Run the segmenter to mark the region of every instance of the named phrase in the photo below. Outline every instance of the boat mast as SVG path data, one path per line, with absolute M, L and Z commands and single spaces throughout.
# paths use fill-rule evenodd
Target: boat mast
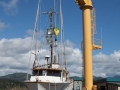
M 49 15 L 50 21 L 50 29 L 53 29 L 52 24 L 52 18 L 53 14 L 52 16 L 53 13 L 51 8 L 50 11 Z M 51 52 L 51 63 L 50 67 L 52 67 L 52 63 L 53 61 L 52 62 L 53 56 L 53 43 L 50 44 Z M 52 39 L 52 34 L 51 37 Z
M 54 1 L 54 7 L 53 12 L 51 8 L 50 7 L 50 12 L 44 12 L 44 14 L 49 14 L 50 27 L 47 29 L 46 36 L 47 42 L 50 46 L 50 47 L 51 61 L 50 66 L 52 69 L 53 57 L 53 48 L 55 48 L 55 53 L 57 54 L 56 50 L 57 44 L 57 38 L 59 31 L 57 27 L 56 26 L 56 14 L 60 14 L 54 10 L 56 10 L 55 6 L 56 7 L 55 3 L 56 4 L 55 0 Z M 54 63 L 56 63 L 56 54 L 54 57 Z M 55 24 L 53 28 L 53 17 L 54 19 L 54 24 Z M 54 45 L 53 46 L 53 44 L 54 44 Z
M 55 37 L 53 25 L 52 26 L 53 22 L 52 19 L 53 21 L 53 14 L 57 14 L 56 13 L 55 11 L 54 13 L 50 7 L 50 12 L 44 12 L 44 14 L 49 14 L 50 24 L 50 26 L 47 30 L 46 36 L 47 42 L 50 46 L 51 52 L 50 51 L 51 56 L 51 60 L 50 67 L 52 67 L 53 59 L 53 37 Z

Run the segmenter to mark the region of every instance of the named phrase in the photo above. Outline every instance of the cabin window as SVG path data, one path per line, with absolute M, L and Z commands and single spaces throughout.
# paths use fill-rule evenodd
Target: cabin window
M 46 72 L 46 70 L 43 70 L 42 72 L 42 76 L 45 76 Z
M 47 72 L 47 76 L 52 76 L 61 77 L 61 71 L 56 71 L 48 70 Z
M 42 71 L 36 70 L 35 69 L 32 73 L 33 76 L 42 76 Z

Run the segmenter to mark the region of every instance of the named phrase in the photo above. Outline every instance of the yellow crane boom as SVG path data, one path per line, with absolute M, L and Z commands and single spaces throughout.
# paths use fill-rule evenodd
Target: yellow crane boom
M 77 3 L 80 7 L 85 6 L 91 6 L 92 8 L 92 1 L 90 0 L 76 0 L 76 5 Z

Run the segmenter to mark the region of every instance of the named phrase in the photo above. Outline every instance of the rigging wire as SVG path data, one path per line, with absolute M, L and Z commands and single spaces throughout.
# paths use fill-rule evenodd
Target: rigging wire
M 41 21 L 42 23 L 41 19 L 42 21 L 41 14 L 43 14 L 45 12 L 46 12 L 46 10 L 43 2 L 42 1 L 42 0 L 41 1 L 41 5 L 39 5 L 42 6 L 44 10 L 43 9 L 44 12 L 42 13 L 41 10 L 42 12 L 42 8 L 40 7 L 40 15 L 39 13 L 40 17 L 40 30 L 43 30 L 41 29 L 42 25 Z M 44 36 L 40 38 L 41 40 L 39 48 L 40 48 L 40 50 L 41 52 L 43 47 L 44 49 L 44 44 L 45 38 L 42 38 L 45 37 L 45 33 L 42 35 Z M 46 30 L 47 30 L 49 23 L 49 19 L 50 18 L 46 17 L 47 23 L 45 30 Z M 40 60 L 42 57 L 41 53 L 39 56 L 39 63 L 40 61 Z M 46 32 L 47 31 L 45 31 L 45 32 Z M 41 64 L 42 64 L 42 63 L 41 62 Z
M 56 14 L 54 14 L 54 21 L 56 27 Z M 55 3 L 56 3 L 55 0 L 54 1 L 54 13 L 56 10 L 55 6 L 56 8 Z
M 56 13 L 57 13 L 59 12 L 56 12 L 57 10 L 58 2 L 59 4 L 58 0 L 56 0 L 58 1 L 54 0 L 54 12 L 55 12 L 54 16 L 54 23 L 55 25 L 53 26 L 58 26 L 56 25 L 57 23 L 56 24 L 57 18 Z
M 41 9 L 41 3 L 40 1 L 40 6 L 39 13 L 40 25 L 40 31 L 41 29 L 41 13 L 40 15 Z M 39 52 L 39 46 L 38 48 L 38 61 L 40 64 L 40 60 L 39 57 L 40 59 Z M 41 0 L 41 1 L 42 1 L 43 0 Z M 41 45 L 41 44 L 40 43 L 40 45 Z
M 56 21 L 60 21 L 60 19 L 58 15 L 56 17 Z M 56 3 L 56 6 L 57 6 L 58 6 L 59 2 L 58 0 Z M 57 7 L 56 8 L 55 7 L 56 11 L 60 12 L 59 8 L 57 11 Z
M 32 39 L 31 50 L 33 49 L 33 45 L 34 41 L 35 32 L 38 21 L 39 8 L 40 0 L 38 2 L 38 6 L 36 18 L 35 24 L 34 31 Z M 28 67 L 27 76 L 27 81 L 28 79 L 28 74 L 30 70 L 30 67 L 31 55 L 32 54 L 30 50 L 30 55 Z
M 42 1 L 42 0 L 41 1 L 41 3 L 43 7 L 44 11 L 46 11 L 45 7 Z
M 63 80 L 63 35 L 62 31 L 63 27 L 63 20 L 62 13 L 61 0 L 60 1 L 60 13 L 61 25 L 61 53 L 62 65 L 62 82 Z
M 64 60 L 65 70 L 66 68 L 67 63 L 66 60 L 66 51 L 65 47 L 64 34 L 64 26 L 63 15 L 62 16 L 62 25 L 63 23 L 62 28 L 62 34 L 63 44 L 64 48 L 63 46 L 64 50 L 63 51 L 64 56 Z M 62 14 L 62 11 L 61 12 Z
M 101 29 L 101 40 L 100 44 L 102 45 L 102 26 Z

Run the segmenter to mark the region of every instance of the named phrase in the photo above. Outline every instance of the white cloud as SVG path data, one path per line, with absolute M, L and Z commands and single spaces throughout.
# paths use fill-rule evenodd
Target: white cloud
M 0 75 L 5 75 L 10 73 L 21 72 L 27 72 L 29 57 L 30 57 L 30 53 L 29 50 L 30 52 L 31 42 L 31 37 L 29 37 L 22 39 L 22 38 L 6 39 L 4 38 L 0 40 L 0 63 L 1 61 L 0 66 Z M 45 48 L 44 50 L 44 46 L 43 48 L 40 52 L 41 54 L 42 55 L 38 56 L 42 58 L 39 58 L 43 60 L 39 63 L 43 63 L 44 60 L 43 59 L 45 55 L 49 53 L 49 49 L 47 52 Z M 32 55 L 31 63 L 33 63 L 33 61 L 34 55 Z M 39 42 L 37 43 L 42 43 L 40 42 Z M 33 50 L 32 52 L 34 52 Z M 32 64 L 31 65 L 32 67 Z
M 4 38 L 0 40 L 0 53 L 1 51 L 0 55 L 4 57 L 9 56 L 10 56 L 10 57 L 15 55 L 20 54 L 26 53 L 29 49 L 30 45 L 30 39 L 32 38 L 27 38 L 23 39 L 19 38 L 13 39 L 4 39 Z
M 34 31 L 34 30 L 29 29 L 29 31 L 28 29 L 26 33 L 31 36 L 33 35 Z M 37 33 L 37 35 L 42 37 L 45 33 L 41 30 L 40 29 Z
M 110 55 L 106 55 L 102 53 L 96 54 L 98 55 L 93 56 L 93 71 L 94 75 L 99 76 L 105 76 L 103 77 L 111 76 L 120 75 L 120 71 L 119 67 L 120 63 L 119 58 L 120 60 L 120 51 L 113 51 L 115 52 Z
M 29 57 L 28 59 L 29 55 L 30 43 L 29 43 L 31 38 L 26 38 L 24 39 L 18 38 L 14 39 L 1 39 L 0 42 L 0 63 L 1 61 L 0 66 L 0 73 L 1 73 L 0 75 L 4 75 L 10 73 L 19 72 L 23 72 L 27 71 L 28 61 Z
M 79 76 L 79 78 L 82 74 L 82 55 L 80 50 L 76 48 L 70 47 L 66 47 L 66 57 L 68 70 L 71 72 L 70 75 L 71 76 Z
M 3 6 L 6 12 L 7 13 L 11 15 L 15 15 L 18 11 L 18 6 L 17 5 L 19 0 L 10 0 L 9 2 L 5 2 L 1 1 L 0 4 L 2 6 Z
M 0 30 L 2 30 L 7 27 L 9 27 L 9 24 L 5 24 L 4 22 L 0 22 Z
M 3 75 L 11 73 L 20 72 L 27 72 L 28 63 L 30 55 L 30 53 L 31 39 L 32 38 L 28 37 L 23 39 L 22 38 L 8 39 L 1 39 L 0 42 L 0 75 Z M 114 51 L 112 54 L 108 55 L 102 54 L 104 53 L 99 53 L 93 56 L 93 75 L 98 76 L 106 77 L 107 76 L 111 76 L 120 75 L 120 68 L 119 70 L 120 63 L 119 58 L 120 60 L 120 51 Z M 77 48 L 74 48 L 74 44 L 68 40 L 66 42 L 66 51 L 67 69 L 68 69 L 70 73 L 69 75 L 72 76 L 82 76 L 82 55 L 81 51 Z M 49 48 L 45 48 L 47 47 L 44 45 L 43 45 L 41 50 L 39 51 L 40 55 L 39 56 L 40 64 L 42 64 L 44 63 L 45 55 L 47 55 L 51 52 L 49 52 Z M 31 67 L 32 65 L 34 56 L 32 53 L 31 62 Z M 38 42 L 39 44 L 43 44 L 42 42 Z M 38 47 L 40 47 L 39 45 Z M 34 52 L 33 50 L 32 52 Z M 37 52 L 38 54 L 38 51 Z

